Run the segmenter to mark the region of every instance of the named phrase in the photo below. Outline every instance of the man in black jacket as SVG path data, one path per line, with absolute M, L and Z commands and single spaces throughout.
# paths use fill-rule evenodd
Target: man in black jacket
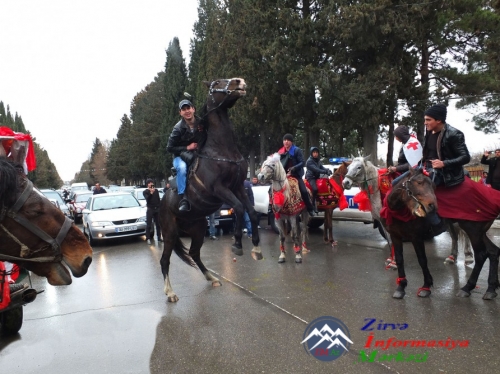
M 484 155 L 483 155 L 481 160 L 481 164 L 489 165 L 489 170 L 487 174 L 486 180 L 486 184 L 490 184 L 493 189 L 500 190 L 500 149 L 496 149 L 495 152 L 494 157 L 489 158 L 490 154 L 490 151 L 485 151 Z
M 316 180 L 323 174 L 331 175 L 332 171 L 326 168 L 321 164 L 319 156 L 319 149 L 316 147 L 310 147 L 310 156 L 306 162 L 306 167 L 307 169 L 305 177 L 309 183 L 311 187 L 312 193 L 312 203 L 315 213 L 318 213 L 316 202 L 316 198 L 318 191 Z
M 152 225 L 152 221 L 154 218 L 156 228 L 157 238 L 157 242 L 163 242 L 161 235 L 161 229 L 159 221 L 159 217 L 160 199 L 158 190 L 155 188 L 154 183 L 152 179 L 148 179 L 146 182 L 148 188 L 143 191 L 143 195 L 146 200 L 147 209 L 146 216 L 146 222 L 147 226 L 146 231 L 146 235 L 147 243 L 151 245 L 152 239 L 150 236 Z
M 423 163 L 425 167 L 430 173 L 435 184 L 449 187 L 457 185 L 463 182 L 465 178 L 464 170 L 463 166 L 467 164 L 470 160 L 470 155 L 465 142 L 464 134 L 459 130 L 446 123 L 447 109 L 445 105 L 441 104 L 437 104 L 427 109 L 424 114 L 424 120 L 426 128 L 426 133 L 423 148 Z M 429 217 L 429 221 L 433 226 L 434 235 L 438 235 L 446 230 L 444 223 L 437 215 Z
M 187 169 L 193 158 L 196 150 L 201 148 L 206 140 L 206 132 L 201 125 L 199 119 L 195 117 L 195 109 L 192 103 L 188 100 L 182 100 L 179 104 L 179 113 L 182 118 L 174 127 L 168 141 L 167 147 L 167 151 L 174 154 L 173 166 L 177 169 L 177 185 L 178 193 L 181 198 L 179 205 L 179 211 L 186 211 L 190 210 L 188 201 L 184 198 L 184 194 L 186 186 Z
M 444 185 L 447 187 L 455 186 L 463 182 L 465 177 L 463 166 L 467 164 L 470 160 L 470 155 L 465 142 L 464 134 L 459 130 L 446 123 L 447 108 L 442 104 L 438 104 L 431 107 L 425 111 L 424 116 L 426 131 L 423 148 L 423 161 L 425 166 L 430 172 L 434 172 L 434 181 L 436 185 Z

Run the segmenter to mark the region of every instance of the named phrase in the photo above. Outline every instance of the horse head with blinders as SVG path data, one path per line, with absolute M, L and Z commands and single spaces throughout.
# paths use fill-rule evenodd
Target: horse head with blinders
M 423 218 L 428 214 L 437 210 L 437 200 L 434 191 L 434 186 L 431 180 L 419 169 L 410 169 L 409 174 L 402 178 L 393 188 L 391 192 L 388 196 L 388 205 L 391 210 L 399 210 L 405 206 L 410 210 L 413 215 Z
M 92 260 L 92 249 L 82 232 L 56 207 L 37 190 L 33 188 L 33 183 L 24 176 L 23 168 L 4 157 L 0 157 L 0 243 L 0 261 L 8 261 L 22 266 L 40 276 L 46 277 L 51 285 L 67 285 L 72 283 L 71 276 L 66 266 L 70 269 L 73 276 L 78 277 L 85 275 Z

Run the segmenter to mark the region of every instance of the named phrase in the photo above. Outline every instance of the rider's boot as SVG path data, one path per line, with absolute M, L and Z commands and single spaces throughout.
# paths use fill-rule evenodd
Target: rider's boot
M 312 200 L 312 205 L 315 213 L 317 214 L 318 212 L 316 201 L 316 195 L 313 195 Z
M 179 211 L 183 212 L 191 210 L 190 209 L 189 203 L 187 199 L 184 199 L 184 195 L 182 194 L 178 196 L 182 199 L 181 200 L 179 203 Z

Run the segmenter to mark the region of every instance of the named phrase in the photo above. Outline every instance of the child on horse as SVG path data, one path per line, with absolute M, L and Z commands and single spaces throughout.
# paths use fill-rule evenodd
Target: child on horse
M 319 156 L 319 149 L 316 147 L 311 147 L 310 152 L 310 156 L 307 161 L 306 164 L 307 171 L 305 176 L 311 187 L 312 193 L 312 204 L 314 208 L 315 213 L 318 213 L 316 202 L 316 197 L 318 192 L 318 188 L 316 182 L 317 179 L 321 177 L 319 176 L 322 174 L 332 175 L 332 171 L 324 167 L 321 163 Z

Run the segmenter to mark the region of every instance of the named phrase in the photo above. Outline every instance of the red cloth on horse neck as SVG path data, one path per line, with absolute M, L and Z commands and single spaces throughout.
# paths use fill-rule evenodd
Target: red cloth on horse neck
M 388 206 L 387 198 L 389 194 L 387 194 L 383 200 L 382 208 L 380 211 L 380 217 L 385 219 L 387 227 L 393 223 L 394 218 L 404 222 L 407 222 L 417 218 L 415 215 L 413 215 L 409 208 L 405 206 L 402 210 L 391 210 Z
M 436 188 L 435 193 L 438 204 L 438 215 L 444 218 L 451 218 L 475 221 L 488 221 L 493 220 L 500 214 L 500 191 L 488 187 L 480 183 L 474 182 L 470 178 L 466 177 L 464 182 L 456 186 L 450 187 L 440 186 Z

